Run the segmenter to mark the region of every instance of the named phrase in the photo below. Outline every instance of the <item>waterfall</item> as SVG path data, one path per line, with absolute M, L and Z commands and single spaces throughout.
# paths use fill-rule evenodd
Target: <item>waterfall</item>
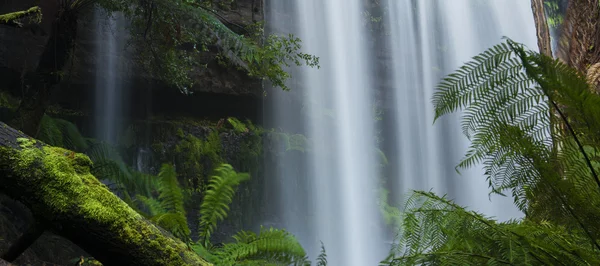
M 472 57 L 490 47 L 501 42 L 503 35 L 536 49 L 535 29 L 529 1 L 514 0 L 478 1 L 468 0 L 438 1 L 424 1 L 388 0 L 389 10 L 388 20 L 390 36 L 388 40 L 392 57 L 392 82 L 394 90 L 395 132 L 398 140 L 396 144 L 396 158 L 389 159 L 397 164 L 396 191 L 405 192 L 409 189 L 432 190 L 441 195 L 446 194 L 460 204 L 503 220 L 522 216 L 512 205 L 512 198 L 493 196 L 491 202 L 488 198 L 489 189 L 480 166 L 462 170 L 460 175 L 455 172 L 454 168 L 465 153 L 468 142 L 460 129 L 460 115 L 452 115 L 441 119 L 432 126 L 434 111 L 430 100 L 434 92 L 436 84 L 443 76 L 455 70 Z
M 114 144 L 116 143 L 120 129 L 119 124 L 119 119 L 124 115 L 124 98 L 125 88 L 124 84 L 125 70 L 123 57 L 125 52 L 125 18 L 120 14 L 114 14 L 108 15 L 103 9 L 97 8 L 94 11 L 95 43 L 95 48 L 96 60 L 94 110 L 96 120 L 94 133 L 96 138 L 103 141 Z
M 335 0 L 325 1 L 271 1 L 268 7 L 269 20 L 278 31 L 290 31 L 302 39 L 304 50 L 321 58 L 321 69 L 306 68 L 296 72 L 301 80 L 293 89 L 300 90 L 295 95 L 302 98 L 305 113 L 299 117 L 298 110 L 289 109 L 289 105 L 276 103 L 288 101 L 285 94 L 274 92 L 275 98 L 275 124 L 279 121 L 303 121 L 303 133 L 313 142 L 307 163 L 307 182 L 303 183 L 306 187 L 301 189 L 294 188 L 287 172 L 283 169 L 279 178 L 284 178 L 286 182 L 282 182 L 282 202 L 287 203 L 282 208 L 284 226 L 300 238 L 311 253 L 318 251 L 318 241 L 322 241 L 326 247 L 329 260 L 335 265 L 375 265 L 382 257 L 387 249 L 383 243 L 376 202 L 378 167 L 371 93 L 372 81 L 369 73 L 369 51 L 363 30 L 360 1 Z M 293 212 L 302 204 L 309 204 L 308 213 Z
M 290 69 L 292 92 L 269 90 L 265 112 L 265 120 L 269 126 L 304 135 L 310 140 L 310 151 L 304 152 L 306 171 L 300 172 L 289 157 L 281 156 L 278 168 L 272 171 L 270 180 L 279 185 L 277 197 L 272 198 L 282 226 L 296 235 L 314 259 L 319 249 L 319 240 L 325 244 L 330 265 L 377 265 L 385 256 L 389 248 L 385 242 L 393 237 L 381 222 L 377 196 L 378 187 L 382 185 L 395 196 L 391 203 L 398 205 L 410 190 L 430 190 L 443 194 L 470 208 L 504 220 L 522 215 L 513 207 L 511 198 L 488 197 L 489 189 L 480 166 L 456 174 L 455 167 L 465 153 L 468 142 L 460 130 L 459 115 L 446 116 L 432 126 L 434 113 L 431 98 L 438 80 L 457 68 L 473 56 L 498 43 L 506 36 L 535 49 L 535 29 L 528 1 L 516 0 L 388 0 L 380 1 L 381 22 L 371 21 L 364 11 L 370 1 L 350 0 L 268 0 L 265 8 L 268 33 L 292 33 L 302 39 L 303 51 L 320 57 L 320 70 L 303 67 Z M 391 170 L 381 171 L 378 148 L 385 151 Z M 368 23 L 381 23 L 381 34 L 374 37 L 367 29 Z M 382 109 L 385 114 L 382 122 L 377 122 L 375 109 Z M 380 132 L 387 132 L 383 144 L 379 143 Z

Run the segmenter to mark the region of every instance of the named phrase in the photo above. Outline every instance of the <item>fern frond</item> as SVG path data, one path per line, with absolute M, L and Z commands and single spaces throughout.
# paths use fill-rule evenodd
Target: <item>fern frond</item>
M 159 198 L 162 208 L 168 212 L 177 213 L 185 213 L 183 195 L 177 179 L 177 175 L 173 166 L 168 164 L 163 164 L 158 175 L 159 183 Z
M 76 126 L 72 123 L 66 120 L 54 118 L 44 114 L 41 121 L 40 130 L 38 133 L 37 138 L 50 145 L 64 148 L 80 152 L 85 151 L 88 147 L 86 140 L 81 134 Z
M 320 253 L 317 258 L 317 265 L 315 266 L 327 266 L 327 256 L 325 247 L 322 241 L 321 244 L 321 249 Z
M 466 210 L 443 197 L 439 197 L 432 193 L 417 191 L 407 200 L 406 211 L 403 215 L 403 228 L 400 234 L 399 245 L 394 249 L 391 257 L 381 263 L 384 265 L 495 265 L 560 265 L 567 261 L 571 265 L 593 265 L 600 262 L 600 255 L 589 245 L 582 244 L 588 241 L 580 235 L 567 232 L 564 228 L 547 222 L 513 221 L 499 223 L 478 213 Z
M 172 233 L 176 237 L 180 239 L 185 242 L 187 242 L 191 239 L 189 237 L 191 233 L 186 220 L 185 213 L 175 212 L 169 213 L 164 213 L 151 218 L 152 221 L 164 229 Z
M 160 208 L 156 208 L 153 210 L 159 214 L 151 218 L 156 224 L 169 231 L 175 236 L 185 241 L 189 240 L 190 230 L 187 223 L 186 212 L 184 206 L 184 200 L 182 191 L 177 180 L 177 175 L 173 166 L 168 164 L 163 164 L 158 175 L 159 183 L 158 189 L 159 193 L 159 204 Z
M 253 232 L 242 231 L 234 236 L 235 243 L 226 244 L 214 253 L 223 265 L 256 265 L 257 262 L 263 263 L 268 262 L 274 265 L 302 265 L 306 263 L 306 255 L 304 250 L 295 237 L 286 231 L 272 228 L 266 229 L 262 227 L 258 235 Z
M 104 179 L 112 181 L 120 185 L 119 189 L 125 190 L 134 194 L 141 194 L 149 197 L 151 191 L 157 186 L 156 178 L 154 176 L 138 172 L 128 167 L 118 152 L 111 145 L 100 142 L 92 144 L 85 153 L 87 154 L 94 163 L 94 167 L 92 169 L 92 173 L 99 179 Z
M 154 198 L 141 195 L 136 195 L 135 198 L 140 204 L 138 205 L 142 205 L 138 208 L 143 212 L 142 214 L 148 218 L 151 218 L 156 216 L 161 215 L 167 212 L 161 205 L 160 201 Z
M 472 142 L 465 156 L 457 167 L 466 168 L 482 163 L 492 192 L 500 194 L 509 189 L 512 193 L 517 207 L 526 213 L 529 219 L 536 222 L 552 221 L 555 226 L 561 226 L 600 249 L 600 227 L 595 223 L 600 217 L 600 181 L 598 177 L 600 138 L 600 96 L 591 91 L 583 74 L 559 61 L 538 53 L 528 51 L 520 44 L 508 41 L 485 52 L 441 82 L 433 99 L 436 110 L 436 119 L 447 113 L 462 110 L 464 114 L 462 122 L 463 132 Z M 405 223 L 421 228 L 417 219 L 408 214 Z M 558 260 L 550 258 L 541 264 L 551 264 Z M 430 241 L 430 235 L 420 235 L 426 241 Z
M 208 188 L 205 192 L 203 201 L 201 205 L 199 223 L 199 231 L 200 243 L 207 247 L 210 245 L 210 237 L 212 233 L 216 228 L 218 222 L 222 220 L 227 216 L 229 209 L 229 205 L 232 202 L 237 186 L 242 182 L 249 179 L 249 175 L 245 173 L 237 173 L 230 164 L 223 164 L 215 169 L 215 174 L 211 177 Z

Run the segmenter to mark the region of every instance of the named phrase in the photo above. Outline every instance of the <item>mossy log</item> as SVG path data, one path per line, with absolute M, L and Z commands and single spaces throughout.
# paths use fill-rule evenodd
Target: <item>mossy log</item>
M 76 244 L 105 265 L 211 265 L 195 253 L 185 244 L 145 219 L 112 193 L 89 172 L 92 163 L 88 157 L 65 149 L 48 146 L 0 122 L 0 192 L 21 202 L 29 208 L 38 222 L 44 225 L 46 229 L 64 237 Z

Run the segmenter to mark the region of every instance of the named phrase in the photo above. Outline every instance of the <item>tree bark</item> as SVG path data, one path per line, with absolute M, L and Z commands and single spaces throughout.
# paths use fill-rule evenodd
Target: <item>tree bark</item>
M 577 69 L 582 73 L 586 73 L 587 69 L 592 65 L 596 63 L 600 60 L 600 27 L 600 9 L 598 0 L 571 0 L 568 4 L 561 34 L 559 38 L 559 47 L 557 56 L 569 65 Z
M 44 225 L 46 229 L 64 237 L 80 247 L 105 265 L 210 265 L 186 245 L 144 218 L 112 193 L 89 172 L 92 163 L 87 156 L 63 149 L 47 146 L 0 122 L 0 192 L 23 203 L 31 210 L 35 220 Z
M 537 41 L 539 50 L 542 54 L 552 57 L 551 41 L 551 37 L 546 14 L 544 7 L 544 0 L 531 0 L 531 4 L 536 28 Z

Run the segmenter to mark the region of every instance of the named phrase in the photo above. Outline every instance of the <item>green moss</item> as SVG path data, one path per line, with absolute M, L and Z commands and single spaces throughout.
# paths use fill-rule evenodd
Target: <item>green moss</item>
M 20 100 L 14 97 L 9 93 L 5 91 L 0 91 L 0 105 L 1 107 L 5 107 L 10 109 L 15 110 L 19 105 Z
M 180 159 L 181 171 L 187 175 L 186 184 L 187 185 L 199 191 L 203 191 L 209 175 L 214 167 L 224 162 L 222 155 L 222 147 L 221 140 L 217 131 L 216 130 L 209 133 L 205 141 L 192 135 L 187 135 L 184 139 L 179 142 L 175 148 L 176 153 Z
M 55 115 L 68 116 L 83 116 L 85 115 L 82 111 L 69 109 L 63 107 L 59 105 L 50 105 L 46 111 L 46 113 Z
M 14 20 L 27 16 L 34 14 L 33 19 L 34 23 L 40 23 L 42 18 L 42 15 L 41 8 L 36 6 L 29 9 L 28 10 L 15 12 L 2 15 L 0 15 L 0 22 L 7 23 L 16 23 Z
M 4 159 L 9 158 L 14 169 L 21 177 L 18 182 L 26 182 L 19 185 L 25 188 L 31 187 L 37 201 L 41 201 L 40 208 L 36 213 L 42 212 L 59 220 L 63 213 L 73 217 L 83 217 L 88 221 L 93 221 L 102 227 L 109 228 L 113 232 L 117 232 L 121 240 L 134 245 L 150 239 L 158 244 L 146 252 L 159 252 L 163 254 L 161 265 L 187 265 L 182 257 L 185 254 L 180 254 L 172 247 L 178 247 L 178 250 L 186 250 L 185 244 L 164 236 L 160 233 L 159 229 L 147 222 L 124 202 L 110 192 L 107 187 L 96 179 L 90 172 L 92 162 L 86 155 L 80 154 L 61 148 L 46 146 L 41 148 L 36 147 L 36 141 L 28 138 L 18 138 L 18 142 L 23 150 L 18 151 L 10 148 L 1 148 L 0 155 Z M 210 265 L 202 261 L 198 261 L 198 265 Z

